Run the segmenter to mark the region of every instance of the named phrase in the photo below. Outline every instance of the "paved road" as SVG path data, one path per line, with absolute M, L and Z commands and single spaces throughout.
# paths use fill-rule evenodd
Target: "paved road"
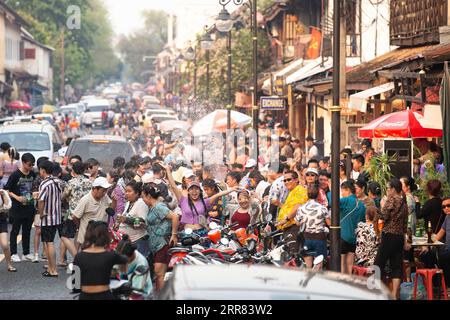
M 26 262 L 16 263 L 14 266 L 18 269 L 18 273 L 13 273 L 7 272 L 7 265 L 4 259 L 3 253 L 0 248 L 0 300 L 64 300 L 73 299 L 69 289 L 66 288 L 66 282 L 69 276 L 64 268 L 58 268 L 59 278 L 46 278 L 42 276 L 43 267 L 47 262 L 34 263 Z M 19 233 L 18 240 L 18 254 L 22 256 L 21 236 Z M 107 130 L 96 129 L 93 134 L 107 134 Z M 59 239 L 56 235 L 57 256 L 59 262 Z M 34 227 L 31 236 L 31 242 L 30 246 L 33 251 Z M 42 254 L 42 243 L 40 249 Z M 69 254 L 69 262 L 71 258 Z
M 26 262 L 15 263 L 15 267 L 18 269 L 18 273 L 13 273 L 7 272 L 7 265 L 4 260 L 4 256 L 0 254 L 0 300 L 70 300 L 74 298 L 66 287 L 66 281 L 69 276 L 64 268 L 59 268 L 59 278 L 46 278 L 41 275 L 44 270 L 43 266 L 47 263 L 45 262 L 36 263 Z M 22 256 L 21 236 L 19 234 L 18 254 Z M 59 258 L 59 239 L 57 235 L 56 245 L 57 245 L 57 255 Z M 34 229 L 33 227 L 31 239 L 34 237 Z M 33 248 L 33 240 L 31 240 L 31 248 Z M 40 249 L 42 253 L 42 243 Z M 71 259 L 69 254 L 69 260 Z

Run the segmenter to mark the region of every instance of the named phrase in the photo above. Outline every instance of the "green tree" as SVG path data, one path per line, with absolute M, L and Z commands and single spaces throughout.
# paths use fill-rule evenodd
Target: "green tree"
M 64 34 L 65 77 L 69 79 L 69 83 L 75 86 L 80 84 L 87 88 L 87 83 L 93 85 L 101 81 L 106 77 L 119 77 L 119 59 L 115 57 L 112 45 L 112 30 L 108 17 L 108 13 L 101 0 L 28 0 L 26 1 L 7 1 L 30 25 L 29 30 L 37 41 L 55 48 L 53 55 L 54 81 L 55 96 L 59 96 L 59 88 L 61 69 L 62 45 L 62 34 Z M 67 10 L 69 6 L 76 6 L 80 8 L 81 22 L 79 30 L 68 30 L 66 24 L 69 17 Z
M 164 11 L 156 10 L 148 10 L 143 12 L 144 22 L 144 27 L 130 35 L 121 37 L 117 46 L 124 63 L 127 67 L 125 76 L 130 80 L 134 81 L 147 82 L 149 73 L 154 72 L 153 60 L 143 60 L 144 56 L 155 56 L 162 51 L 167 40 L 167 15 Z
M 253 43 L 250 28 L 244 28 L 232 31 L 232 90 L 233 94 L 238 91 L 242 85 L 251 83 L 253 76 L 252 62 L 253 56 Z M 215 103 L 224 107 L 227 103 L 227 92 L 226 88 L 227 74 L 228 62 L 226 42 L 226 36 L 218 34 L 214 48 L 210 53 L 210 100 Z M 270 44 L 265 31 L 260 29 L 258 32 L 258 72 L 260 73 L 270 67 Z M 198 94 L 200 98 L 206 99 L 206 60 L 204 52 L 200 52 L 198 63 L 198 69 L 199 81 L 198 86 L 199 90 Z M 193 79 L 193 74 L 191 73 L 190 79 Z M 191 72 L 194 71 L 192 66 Z

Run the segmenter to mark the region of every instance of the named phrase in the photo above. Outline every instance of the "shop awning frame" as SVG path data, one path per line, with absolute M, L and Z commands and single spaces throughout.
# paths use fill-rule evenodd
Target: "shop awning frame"
M 348 107 L 349 109 L 366 113 L 367 111 L 367 103 L 369 102 L 370 98 L 379 94 L 387 92 L 395 89 L 394 82 L 390 82 L 359 92 L 350 96 Z

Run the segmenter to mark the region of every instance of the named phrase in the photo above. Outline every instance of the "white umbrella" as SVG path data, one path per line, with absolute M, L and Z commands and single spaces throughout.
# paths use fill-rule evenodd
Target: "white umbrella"
M 177 129 L 185 130 L 186 131 L 190 129 L 192 127 L 191 126 L 188 122 L 184 121 L 176 120 L 166 120 L 168 121 L 164 121 L 159 124 L 159 129 L 162 131 L 168 132 L 173 131 Z
M 194 136 L 198 136 L 209 135 L 214 132 L 225 132 L 227 128 L 227 110 L 220 109 L 222 110 L 217 110 L 209 114 L 195 123 L 191 130 Z M 248 125 L 252 123 L 252 118 L 242 113 L 235 111 L 231 111 L 231 128 L 236 128 L 240 126 Z

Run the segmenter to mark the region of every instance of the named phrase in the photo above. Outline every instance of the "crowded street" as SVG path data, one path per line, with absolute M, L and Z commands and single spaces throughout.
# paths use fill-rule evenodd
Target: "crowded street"
M 58 7 L 36 0 L 25 2 L 0 0 L 0 75 L 0 300 L 175 300 L 179 301 L 378 300 L 449 300 L 450 290 L 450 89 L 450 35 L 448 23 L 436 20 L 430 30 L 417 30 L 408 38 L 402 15 L 419 18 L 429 14 L 424 3 L 416 6 L 395 0 L 347 1 L 343 7 L 340 0 L 305 1 L 239 0 L 171 0 L 166 3 L 105 0 L 58 0 Z M 209 306 L 177 305 L 176 315 L 272 315 L 274 304 L 261 304 Z M 445 12 L 450 6 L 432 3 Z

